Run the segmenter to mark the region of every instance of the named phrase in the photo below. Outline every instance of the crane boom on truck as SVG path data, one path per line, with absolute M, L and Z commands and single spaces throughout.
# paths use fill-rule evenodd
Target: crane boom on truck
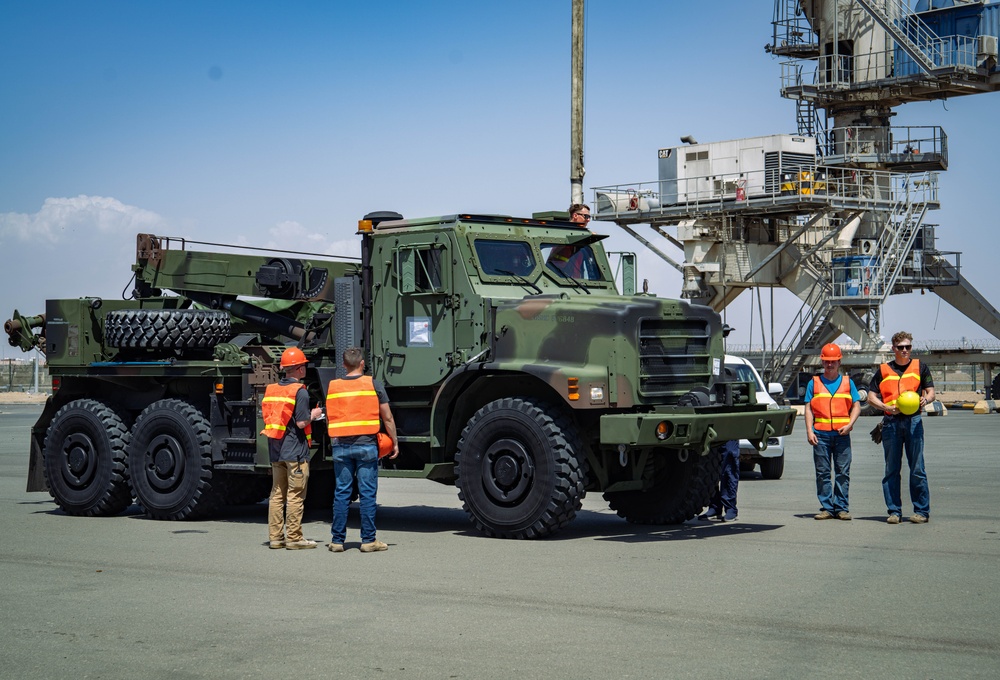
M 343 349 L 360 346 L 391 398 L 401 455 L 383 462 L 382 476 L 419 477 L 455 485 L 473 525 L 490 536 L 524 538 L 546 536 L 572 521 L 587 491 L 600 491 L 619 516 L 636 523 L 680 523 L 705 507 L 720 473 L 717 446 L 727 439 L 746 439 L 762 449 L 770 437 L 790 434 L 796 412 L 757 404 L 753 384 L 723 379 L 724 329 L 719 315 L 707 307 L 646 295 L 620 296 L 600 236 L 563 220 L 464 214 L 410 220 L 382 211 L 359 220 L 362 260 L 347 262 L 286 253 L 246 255 L 188 250 L 188 241 L 139 234 L 131 300 L 91 298 L 48 300 L 44 316 L 14 315 L 5 325 L 11 345 L 44 350 L 54 389 L 31 433 L 28 491 L 47 489 L 65 512 L 78 515 L 115 515 L 136 500 L 151 518 L 182 519 L 208 515 L 221 504 L 255 501 L 267 496 L 270 466 L 259 409 L 265 386 L 277 379 L 281 352 L 293 343 L 311 360 L 305 381 L 314 404 L 322 401 L 328 382 L 339 375 Z M 320 427 L 313 437 L 311 490 L 332 485 L 329 437 Z

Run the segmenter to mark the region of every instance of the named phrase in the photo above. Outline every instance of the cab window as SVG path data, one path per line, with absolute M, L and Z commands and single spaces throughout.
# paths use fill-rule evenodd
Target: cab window
M 515 275 L 524 276 L 530 273 L 535 269 L 536 263 L 530 244 L 526 242 L 516 241 L 476 239 L 475 244 L 476 253 L 479 259 L 483 274 L 495 276 Z
M 577 246 L 569 244 L 548 244 L 542 243 L 541 250 L 545 264 L 549 270 L 565 278 L 587 281 L 600 281 L 604 279 L 593 250 L 589 245 Z
M 397 253 L 397 268 L 401 281 L 400 292 L 413 294 L 428 293 L 440 293 L 445 289 L 443 260 L 445 252 L 442 247 L 433 246 L 403 247 Z

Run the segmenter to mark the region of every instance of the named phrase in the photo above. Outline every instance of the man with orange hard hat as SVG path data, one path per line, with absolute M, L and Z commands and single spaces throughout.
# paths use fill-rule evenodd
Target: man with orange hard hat
M 805 417 L 807 440 L 813 447 L 817 494 L 821 508 L 814 518 L 818 520 L 832 519 L 851 520 L 848 497 L 852 456 L 850 433 L 861 411 L 860 396 L 854 381 L 840 373 L 842 354 L 840 347 L 832 342 L 823 346 L 820 356 L 824 370 L 808 383 L 804 399 L 806 406 L 804 413 Z M 831 468 L 834 475 L 831 483 Z
M 298 347 L 290 347 L 282 353 L 280 366 L 285 375 L 279 382 L 267 385 L 262 403 L 262 414 L 265 426 L 262 432 L 268 439 L 273 481 L 269 502 L 269 548 L 308 549 L 316 547 L 317 542 L 303 538 L 302 518 L 308 483 L 311 434 L 311 422 L 323 418 L 322 408 L 310 409 L 308 391 L 302 383 L 308 361 L 304 353 Z
M 914 513 L 909 519 L 914 524 L 925 524 L 929 519 L 929 487 L 924 462 L 924 437 L 921 412 L 925 405 L 935 400 L 935 391 L 932 377 L 927 365 L 912 357 L 912 334 L 902 331 L 892 336 L 893 361 L 881 364 L 870 384 L 868 403 L 884 412 L 881 433 L 885 459 L 885 470 L 882 486 L 888 514 L 887 524 L 899 524 L 901 519 L 901 465 L 904 448 L 909 468 L 909 490 Z M 897 402 L 901 394 L 909 391 L 919 394 L 919 409 L 910 415 L 902 412 Z

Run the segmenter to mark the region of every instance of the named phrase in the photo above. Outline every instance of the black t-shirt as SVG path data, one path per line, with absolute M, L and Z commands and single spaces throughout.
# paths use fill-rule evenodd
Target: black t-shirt
M 922 361 L 920 363 L 920 383 L 917 390 L 918 395 L 925 389 L 934 387 L 933 380 L 928 365 Z M 871 380 L 869 387 L 869 391 L 875 394 L 881 399 L 880 385 L 882 381 L 881 365 Z M 893 361 L 889 361 L 888 366 L 898 375 L 902 375 L 909 366 L 910 362 L 904 365 L 900 365 Z

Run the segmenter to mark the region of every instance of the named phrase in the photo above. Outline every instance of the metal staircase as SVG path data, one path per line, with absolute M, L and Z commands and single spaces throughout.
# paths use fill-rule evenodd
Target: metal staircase
M 910 253 L 914 242 L 928 210 L 927 203 L 907 203 L 899 207 L 889 218 L 880 236 L 879 245 L 876 250 L 880 255 L 881 259 L 872 285 L 880 301 L 884 302 L 891 292 Z
M 824 110 L 817 109 L 813 100 L 800 99 L 796 101 L 796 121 L 798 134 L 816 138 L 817 154 L 820 158 L 831 154 L 833 150 L 832 143 L 832 137 L 829 133 Z
M 900 48 L 928 75 L 932 75 L 935 65 L 931 56 L 942 40 L 927 27 L 921 19 L 909 9 L 904 0 L 855 0 L 859 5 L 889 34 Z
M 783 337 L 774 347 L 775 351 L 764 368 L 772 375 L 771 380 L 787 385 L 790 378 L 801 370 L 811 350 L 818 350 L 829 338 L 839 335 L 840 331 L 832 324 L 832 317 L 836 310 L 829 299 L 828 292 L 829 284 L 818 279 L 807 297 L 815 303 L 804 302 L 797 323 L 792 324 Z

